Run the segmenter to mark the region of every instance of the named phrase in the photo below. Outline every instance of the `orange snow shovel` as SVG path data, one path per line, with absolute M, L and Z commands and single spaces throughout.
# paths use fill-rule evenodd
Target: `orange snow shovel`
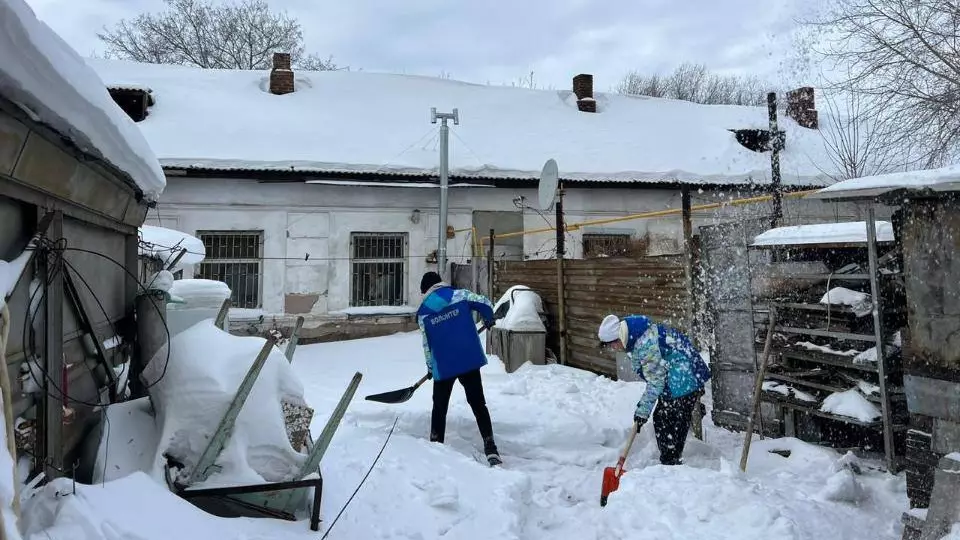
M 626 458 L 635 439 L 638 432 L 636 422 L 634 424 L 625 447 L 619 457 L 616 467 L 606 467 L 603 472 L 602 484 L 602 488 L 600 500 L 601 508 L 606 505 L 609 494 L 615 491 L 619 488 L 619 482 L 620 478 L 624 472 L 624 466 Z

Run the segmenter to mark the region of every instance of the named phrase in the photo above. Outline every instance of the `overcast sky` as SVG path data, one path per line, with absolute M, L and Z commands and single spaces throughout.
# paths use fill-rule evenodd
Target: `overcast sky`
M 355 69 L 436 76 L 444 73 L 453 78 L 475 82 L 510 83 L 533 72 L 538 87 L 568 88 L 572 76 L 581 72 L 593 73 L 597 90 L 609 90 L 628 70 L 665 71 L 685 61 L 702 63 L 717 72 L 753 74 L 773 81 L 784 78 L 782 63 L 789 53 L 791 32 L 796 26 L 798 0 L 637 0 L 623 1 L 573 0 L 269 0 L 272 8 L 286 10 L 301 21 L 308 49 Z M 163 9 L 163 0 L 27 0 L 41 20 L 45 21 L 82 55 L 104 51 L 95 33 L 103 27 L 144 12 Z

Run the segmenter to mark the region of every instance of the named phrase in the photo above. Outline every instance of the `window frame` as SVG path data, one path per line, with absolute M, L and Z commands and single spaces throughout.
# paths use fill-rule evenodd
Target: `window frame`
M 231 307 L 246 309 L 262 309 L 263 303 L 264 261 L 264 231 L 260 229 L 252 229 L 248 230 L 196 230 L 196 236 L 204 245 L 207 252 L 203 261 L 194 266 L 194 278 L 222 281 L 231 288 Z M 236 284 L 232 284 L 224 279 L 216 279 L 217 272 L 204 273 L 204 269 L 209 269 L 216 265 L 247 265 L 256 264 L 255 302 L 251 305 L 245 303 L 241 305 L 238 301 L 241 291 L 237 290 Z M 209 249 L 206 237 L 255 237 L 255 252 L 253 257 L 220 257 Z M 223 271 L 219 275 L 226 278 L 227 273 Z M 243 249 L 243 245 L 238 248 Z
M 407 306 L 410 300 L 408 288 L 409 270 L 409 245 L 410 241 L 408 232 L 390 232 L 350 231 L 349 236 L 349 307 Z M 371 265 L 369 264 L 380 265 L 400 264 L 399 303 L 376 303 L 371 300 L 371 290 L 367 290 L 367 299 L 363 301 L 357 287 L 363 274 L 358 273 L 358 265 Z M 399 255 L 392 257 L 365 256 L 358 254 L 357 238 L 399 239 Z

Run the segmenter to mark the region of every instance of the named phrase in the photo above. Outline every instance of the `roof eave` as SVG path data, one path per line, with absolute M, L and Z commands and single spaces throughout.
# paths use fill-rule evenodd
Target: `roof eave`
M 209 167 L 195 166 L 167 165 L 162 168 L 168 177 L 253 179 L 265 183 L 295 183 L 319 180 L 352 180 L 361 179 L 394 183 L 439 183 L 438 175 L 412 172 L 368 171 L 326 171 Z M 665 188 L 699 187 L 721 190 L 731 189 L 768 190 L 770 185 L 766 183 L 736 181 L 720 182 L 713 181 L 698 183 L 673 179 L 637 180 L 567 177 L 560 177 L 562 182 L 580 187 L 613 188 Z M 515 174 L 501 176 L 454 174 L 449 175 L 450 183 L 479 183 L 508 188 L 530 187 L 540 180 L 537 175 L 526 176 Z M 808 184 L 785 182 L 782 187 L 787 191 L 806 190 L 817 187 Z

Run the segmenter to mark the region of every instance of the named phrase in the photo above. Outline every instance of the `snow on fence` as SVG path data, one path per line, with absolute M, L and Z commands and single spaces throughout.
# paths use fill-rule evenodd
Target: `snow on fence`
M 684 316 L 690 300 L 682 256 L 646 256 L 642 257 L 564 260 L 564 317 L 567 334 L 567 361 L 569 365 L 612 376 L 616 376 L 616 365 L 613 356 L 600 354 L 596 334 L 597 327 L 604 316 L 612 312 L 619 315 L 641 314 L 682 327 Z M 498 298 L 513 285 L 525 285 L 536 291 L 541 297 L 548 316 L 547 346 L 559 357 L 558 337 L 559 321 L 557 260 L 531 260 L 527 261 L 500 261 L 496 263 L 494 281 L 494 298 Z

